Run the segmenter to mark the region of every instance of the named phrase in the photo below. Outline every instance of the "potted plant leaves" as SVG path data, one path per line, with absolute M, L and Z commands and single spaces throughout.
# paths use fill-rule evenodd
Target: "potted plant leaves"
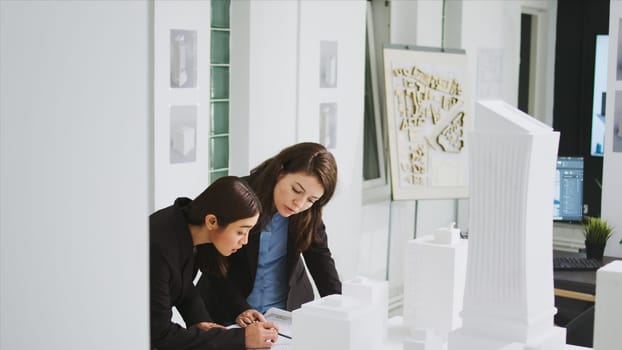
M 582 232 L 585 238 L 586 254 L 587 258 L 594 258 L 598 260 L 602 260 L 606 243 L 613 233 L 613 227 L 608 224 L 607 221 L 597 217 L 585 217 L 583 224 Z

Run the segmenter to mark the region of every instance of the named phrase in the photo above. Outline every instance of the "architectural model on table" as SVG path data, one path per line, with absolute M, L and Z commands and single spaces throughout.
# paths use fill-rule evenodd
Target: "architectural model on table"
M 462 308 L 466 271 L 467 250 L 468 244 L 467 240 L 460 239 L 460 231 L 452 226 L 445 228 L 437 229 L 434 234 L 426 235 L 408 242 L 405 259 L 404 272 L 404 300 L 403 325 L 409 330 L 404 340 L 404 349 L 440 350 L 446 347 L 448 333 L 461 325 L 459 314 Z
M 388 286 L 387 281 L 374 281 L 360 276 L 350 281 L 342 282 L 342 295 L 331 295 L 303 304 L 302 307 L 292 312 L 293 320 L 293 331 L 296 350 L 360 350 L 367 349 L 371 350 L 382 349 L 385 341 L 387 328 Z
M 403 350 L 440 350 L 446 347 L 448 333 L 460 325 L 458 313 L 461 308 L 466 270 L 467 241 L 460 239 L 458 229 L 450 227 L 438 229 L 435 233 L 410 241 L 407 250 L 407 257 L 405 269 L 406 279 L 404 298 L 404 319 L 389 325 L 387 321 L 388 310 L 388 285 L 386 281 L 377 281 L 361 277 L 342 283 L 342 295 L 332 295 L 304 304 L 300 309 L 293 311 L 293 330 L 296 350 L 382 350 L 390 349 Z M 389 327 L 401 334 L 396 338 L 388 339 L 387 331 Z
M 552 248 L 552 212 L 551 208 L 559 134 L 546 125 L 501 101 L 479 101 L 476 107 L 475 127 L 470 136 L 471 147 L 469 163 L 470 202 L 469 235 L 469 251 L 461 328 L 449 334 L 448 350 L 536 349 L 541 350 L 563 349 L 565 345 L 565 329 L 553 326 L 555 313 L 553 289 Z
M 387 283 L 360 279 L 344 283 L 342 295 L 332 295 L 308 303 L 292 313 L 296 350 L 326 349 L 352 350 L 356 349 L 435 350 L 561 350 L 565 348 L 565 329 L 554 326 L 554 308 L 552 253 L 552 208 L 554 178 L 559 135 L 549 127 L 501 101 L 482 101 L 477 104 L 475 130 L 472 135 L 469 159 L 470 206 L 468 256 L 466 252 L 466 242 L 459 242 L 451 229 L 410 242 L 407 253 L 403 320 L 391 319 L 387 326 L 392 333 L 387 337 L 378 330 L 385 328 L 387 311 Z M 462 306 L 461 320 L 457 315 Z

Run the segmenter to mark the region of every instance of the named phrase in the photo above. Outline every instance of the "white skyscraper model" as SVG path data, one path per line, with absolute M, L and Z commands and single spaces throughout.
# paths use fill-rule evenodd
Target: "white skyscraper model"
M 448 350 L 484 350 L 511 349 L 550 350 L 563 349 L 565 342 L 565 329 L 553 326 L 555 313 L 553 289 L 552 246 L 552 207 L 554 188 L 554 176 L 559 135 L 549 127 L 502 101 L 479 101 L 476 108 L 474 131 L 470 134 L 469 173 L 470 192 L 469 249 L 461 328 L 449 333 Z
M 403 323 L 410 331 L 411 339 L 405 342 L 405 350 L 416 349 L 437 350 L 446 346 L 448 333 L 461 325 L 461 320 L 459 314 L 462 308 L 466 272 L 467 250 L 467 240 L 460 239 L 459 230 L 452 227 L 437 229 L 434 234 L 428 235 L 409 241 L 407 246 L 404 269 L 404 311 Z

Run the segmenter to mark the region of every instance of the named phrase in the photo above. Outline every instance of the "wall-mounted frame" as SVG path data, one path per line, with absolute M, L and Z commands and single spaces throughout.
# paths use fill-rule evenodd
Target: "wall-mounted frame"
M 320 88 L 333 88 L 337 87 L 338 47 L 337 41 L 320 41 Z
M 173 88 L 195 88 L 197 84 L 197 32 L 192 30 L 184 30 L 170 29 L 170 86 Z
M 329 103 L 320 103 L 320 133 L 319 137 L 320 143 L 324 145 L 328 149 L 335 149 L 337 145 L 337 102 L 333 102 Z
M 385 86 L 391 170 L 392 196 L 394 200 L 421 199 L 459 198 L 468 196 L 467 161 L 465 132 L 470 125 L 468 111 L 469 102 L 463 89 L 466 84 L 466 56 L 462 50 L 443 50 L 419 47 L 393 46 L 384 49 L 385 79 Z
M 196 105 L 189 105 L 185 106 L 171 106 L 170 113 L 170 164 L 194 162 L 196 159 L 196 139 L 197 119 L 198 109 Z

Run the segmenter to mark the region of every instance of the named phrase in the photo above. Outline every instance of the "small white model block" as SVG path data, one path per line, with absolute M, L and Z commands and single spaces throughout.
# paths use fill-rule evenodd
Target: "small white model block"
M 455 223 L 452 223 L 449 227 L 445 227 L 436 229 L 434 233 L 434 242 L 438 244 L 453 245 L 460 242 L 460 230 L 455 227 Z
M 375 331 L 380 333 L 380 336 L 374 338 L 375 343 L 369 349 L 380 349 L 381 344 L 385 341 L 387 337 L 388 305 L 389 301 L 388 296 L 388 282 L 375 280 L 360 276 L 356 276 L 354 279 L 342 282 L 342 295 L 362 301 L 370 310 L 372 322 L 378 327 Z
M 388 339 L 379 350 L 446 350 L 446 339 L 442 337 L 434 330 L 419 330 L 413 333 L 404 323 L 402 316 L 394 316 L 388 320 Z
M 546 125 L 502 101 L 479 101 L 476 106 L 475 127 L 470 136 L 469 167 L 470 202 L 469 233 L 469 250 L 462 320 L 463 326 L 449 335 L 449 350 L 473 350 L 523 349 L 562 350 L 565 344 L 565 329 L 554 326 L 553 318 L 556 312 L 554 305 L 552 255 L 552 206 L 554 190 L 554 180 L 559 134 Z
M 412 338 L 404 340 L 403 345 L 404 343 L 403 350 L 443 350 L 446 343 L 446 338 L 439 335 L 433 330 L 419 330 L 413 333 L 411 330 Z
M 195 129 L 191 127 L 185 126 L 181 126 L 176 130 L 175 130 L 172 136 L 172 146 L 173 150 L 185 156 L 195 148 Z
M 293 334 L 295 334 L 295 350 L 315 350 L 319 349 L 332 350 L 355 350 L 366 349 L 375 350 L 374 345 L 381 343 L 381 333 L 377 322 L 374 318 L 376 310 L 365 300 L 343 295 L 330 295 L 302 305 L 302 307 L 292 312 L 293 320 Z
M 596 287 L 595 318 L 594 321 L 594 350 L 618 350 L 621 348 L 620 331 L 620 318 L 622 314 L 622 303 L 620 299 L 622 295 L 622 261 L 614 261 L 597 270 Z
M 436 230 L 435 234 L 425 236 L 409 241 L 406 252 L 404 270 L 404 324 L 409 327 L 413 336 L 428 334 L 422 331 L 432 330 L 445 341 L 449 332 L 461 326 L 461 320 L 459 314 L 461 310 L 465 283 L 468 241 L 459 238 L 459 230 L 451 227 Z

